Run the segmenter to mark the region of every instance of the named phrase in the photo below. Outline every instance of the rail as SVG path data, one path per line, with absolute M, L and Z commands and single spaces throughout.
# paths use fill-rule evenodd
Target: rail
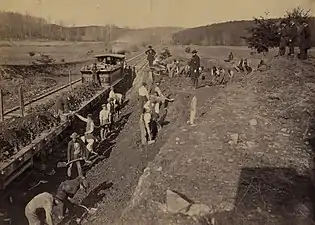
M 27 106 L 40 100 L 46 97 L 62 90 L 65 89 L 74 84 L 78 83 L 82 80 L 81 78 L 72 82 L 61 86 L 55 89 L 45 93 L 39 96 L 24 103 L 24 106 Z M 20 106 L 16 106 L 6 111 L 3 115 L 5 116 L 20 109 Z M 141 53 L 125 61 L 128 63 L 132 62 L 133 61 L 140 58 L 145 54 L 143 53 Z M 134 66 L 138 65 L 141 61 L 138 61 Z

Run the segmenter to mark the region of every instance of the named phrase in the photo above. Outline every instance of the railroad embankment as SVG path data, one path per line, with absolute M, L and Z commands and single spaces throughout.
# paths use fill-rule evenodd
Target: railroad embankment
M 287 224 L 306 225 L 311 224 L 314 213 L 314 193 L 310 175 L 314 130 L 313 122 L 315 101 L 314 88 L 314 61 L 302 62 L 295 59 L 272 59 L 268 70 L 261 72 L 254 72 L 245 76 L 239 81 L 223 87 L 204 87 L 196 90 L 192 90 L 180 84 L 171 89 L 178 93 L 171 108 L 177 109 L 175 116 L 166 118 L 175 128 L 169 134 L 166 127 L 161 133 L 166 133 L 167 139 L 152 162 L 146 167 L 129 202 L 120 217 L 112 224 L 144 225 L 197 224 L 235 225 L 242 224 L 258 225 L 265 224 Z M 187 125 L 189 100 L 189 96 L 197 96 L 197 126 Z

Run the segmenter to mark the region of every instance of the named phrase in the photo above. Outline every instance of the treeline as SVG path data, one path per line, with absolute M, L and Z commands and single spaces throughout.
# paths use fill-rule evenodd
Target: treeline
M 235 21 L 227 22 L 198 27 L 183 30 L 178 32 L 173 35 L 173 44 L 190 45 L 190 44 L 197 45 L 202 45 L 206 46 L 211 45 L 223 45 L 242 46 L 246 46 L 247 44 L 246 40 L 241 37 L 247 37 L 251 34 L 247 31 L 252 27 L 256 25 L 254 21 L 246 21 Z M 312 45 L 315 46 L 315 18 L 310 18 L 310 27 L 314 34 L 312 37 Z M 277 19 L 270 19 L 274 21 L 280 21 Z
M 24 15 L 19 13 L 8 12 L 0 11 L 0 40 L 9 40 L 44 39 L 48 40 L 71 41 L 105 41 L 114 39 L 123 33 L 128 29 L 121 28 L 114 26 L 98 26 L 76 27 L 67 27 L 60 25 L 55 24 L 51 24 L 46 20 L 42 18 L 39 18 L 28 15 Z

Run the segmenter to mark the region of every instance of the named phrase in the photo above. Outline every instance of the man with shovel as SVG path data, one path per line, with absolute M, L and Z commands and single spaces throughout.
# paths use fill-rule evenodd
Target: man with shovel
M 71 137 L 71 139 L 68 144 L 67 157 L 68 164 L 65 164 L 69 166 L 67 172 L 68 177 L 71 177 L 73 163 L 75 163 L 77 168 L 78 174 L 78 176 L 83 176 L 82 168 L 81 166 L 81 162 L 79 161 L 84 161 L 88 163 L 91 162 L 87 160 L 88 156 L 88 152 L 83 142 L 79 137 L 79 136 L 75 131 L 70 137 Z
M 72 180 L 67 180 L 61 183 L 57 189 L 57 193 L 55 197 L 56 198 L 58 202 L 57 209 L 58 219 L 63 219 L 65 211 L 68 207 L 69 203 L 75 204 L 71 200 L 78 191 L 80 189 L 87 191 L 88 185 L 88 184 L 85 178 L 81 176 L 78 176 L 78 177 Z

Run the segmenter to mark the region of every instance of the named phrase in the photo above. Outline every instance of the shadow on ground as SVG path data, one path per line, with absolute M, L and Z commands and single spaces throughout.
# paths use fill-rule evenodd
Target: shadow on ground
M 314 214 L 313 209 L 314 195 L 312 186 L 309 177 L 299 175 L 294 169 L 284 168 L 277 168 L 268 167 L 264 168 L 246 168 L 242 169 L 239 181 L 238 189 L 234 209 L 228 212 L 222 212 L 214 215 L 218 225 L 226 225 L 230 224 L 237 225 L 267 225 L 303 225 L 314 224 L 312 220 Z

